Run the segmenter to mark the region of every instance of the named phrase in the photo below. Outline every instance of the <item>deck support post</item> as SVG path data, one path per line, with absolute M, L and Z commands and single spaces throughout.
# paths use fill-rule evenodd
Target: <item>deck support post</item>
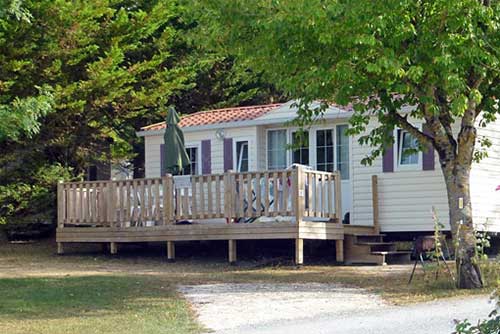
M 295 264 L 298 265 L 302 265 L 304 260 L 303 253 L 304 244 L 303 239 L 299 238 L 298 237 L 295 241 Z
M 336 254 L 336 261 L 339 262 L 344 262 L 344 245 L 343 247 L 344 241 L 342 240 L 335 240 Z
M 57 242 L 57 254 L 59 255 L 63 255 L 64 253 L 64 246 L 62 242 Z
M 118 251 L 117 243 L 115 242 L 110 242 L 110 254 L 112 255 L 116 255 Z
M 174 241 L 167 241 L 167 261 L 170 262 L 175 262 L 175 246 Z
M 236 264 L 237 258 L 237 247 L 236 240 L 228 240 L 228 251 L 229 263 L 232 265 Z

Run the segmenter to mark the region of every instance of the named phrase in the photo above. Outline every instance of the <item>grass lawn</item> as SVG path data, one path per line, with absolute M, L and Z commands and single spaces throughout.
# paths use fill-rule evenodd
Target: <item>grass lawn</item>
M 406 285 L 412 266 L 337 266 L 319 261 L 299 269 L 289 265 L 270 265 L 256 268 L 247 260 L 240 266 L 229 266 L 225 261 L 224 252 L 189 258 L 181 258 L 175 263 L 166 263 L 159 250 L 130 250 L 117 257 L 105 256 L 97 246 L 84 246 L 72 253 L 72 246 L 67 247 L 71 254 L 60 257 L 55 255 L 55 244 L 53 240 L 30 244 L 16 244 L 0 243 L 0 333 L 121 333 L 200 333 L 202 330 L 188 304 L 176 291 L 175 286 L 179 284 L 221 283 L 228 282 L 306 282 L 341 283 L 365 288 L 380 295 L 389 302 L 401 304 L 469 294 L 490 293 L 494 280 L 498 277 L 499 267 L 496 263 L 488 265 L 484 272 L 489 286 L 482 290 L 471 291 L 455 290 L 443 272 L 437 281 L 430 272 L 425 279 L 420 268 L 411 286 Z M 188 255 L 189 247 L 177 253 Z

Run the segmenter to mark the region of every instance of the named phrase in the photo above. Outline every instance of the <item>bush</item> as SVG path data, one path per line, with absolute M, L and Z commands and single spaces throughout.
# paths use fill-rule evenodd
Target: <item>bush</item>
M 14 230 L 22 230 L 23 226 L 30 229 L 47 225 L 55 222 L 56 216 L 56 191 L 58 180 L 69 180 L 71 177 L 70 169 L 64 167 L 59 164 L 52 165 L 43 165 L 30 174 L 26 175 L 22 178 L 12 178 L 5 183 L 0 185 L 0 224 L 7 224 L 6 229 L 8 234 Z

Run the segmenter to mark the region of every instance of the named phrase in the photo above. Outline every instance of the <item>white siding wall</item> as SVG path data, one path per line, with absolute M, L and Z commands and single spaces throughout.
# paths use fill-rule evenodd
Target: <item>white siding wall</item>
M 445 185 L 436 155 L 435 170 L 431 171 L 416 170 L 408 171 L 398 171 L 383 173 L 382 166 L 382 157 L 377 158 L 370 167 L 361 164 L 361 160 L 370 153 L 371 147 L 358 145 L 359 136 L 354 138 L 353 143 L 353 223 L 361 225 L 373 225 L 371 175 L 378 175 L 379 213 L 379 219 L 382 231 L 386 232 L 419 231 L 428 231 L 433 230 L 433 223 L 431 213 L 432 205 L 436 208 L 441 221 L 447 226 L 448 209 Z M 369 131 L 375 127 L 373 121 L 366 130 Z
M 436 154 L 435 171 L 396 171 L 389 173 L 382 173 L 382 157 L 376 159 L 372 166 L 363 166 L 360 162 L 369 152 L 371 148 L 367 146 L 360 146 L 357 141 L 359 137 L 354 137 L 351 142 L 351 154 L 352 158 L 351 171 L 353 199 L 351 217 L 351 223 L 357 225 L 373 225 L 371 175 L 379 175 L 379 217 L 382 231 L 389 232 L 420 231 L 430 231 L 434 228 L 430 208 L 435 207 L 443 224 L 448 228 L 448 208 L 445 184 Z M 482 223 L 489 218 L 489 231 L 500 231 L 500 192 L 494 190 L 500 183 L 500 121 L 478 131 L 480 135 L 488 136 L 493 143 L 492 147 L 488 149 L 489 156 L 479 164 L 474 164 L 471 177 L 471 189 L 473 201 L 473 207 L 476 223 Z M 224 136 L 233 138 L 233 143 L 239 139 L 249 140 L 250 170 L 266 170 L 266 151 L 266 126 L 227 129 Z M 185 132 L 186 144 L 200 144 L 203 139 L 211 139 L 212 173 L 223 173 L 223 141 L 216 139 L 214 130 L 207 131 Z M 145 136 L 146 177 L 158 177 L 160 173 L 160 146 L 163 142 L 163 136 Z M 371 130 L 375 124 L 371 123 L 367 131 Z
M 184 132 L 186 146 L 193 145 L 201 146 L 201 140 L 211 139 L 211 153 L 212 173 L 223 173 L 224 166 L 223 147 L 223 140 L 220 140 L 215 137 L 215 130 L 206 130 L 206 131 Z M 145 136 L 145 169 L 146 177 L 159 177 L 161 165 L 160 156 L 160 145 L 164 143 L 163 135 Z M 233 128 L 225 130 L 225 138 L 233 138 L 233 143 L 238 140 L 249 140 L 249 166 L 250 170 L 255 170 L 257 165 L 256 127 L 248 127 L 244 128 Z M 201 156 L 200 161 L 201 164 Z
M 488 220 L 487 230 L 492 231 L 500 231 L 500 191 L 495 191 L 496 186 L 500 184 L 500 121 L 490 124 L 485 128 L 478 128 L 478 138 L 485 136 L 489 138 L 493 145 L 487 149 L 489 156 L 477 164 L 474 164 L 471 173 L 471 190 L 472 204 L 475 222 L 480 227 Z

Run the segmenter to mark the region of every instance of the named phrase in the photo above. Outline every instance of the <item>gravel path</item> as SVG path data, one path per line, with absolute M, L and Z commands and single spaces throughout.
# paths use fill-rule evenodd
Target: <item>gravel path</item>
M 474 322 L 486 316 L 494 308 L 486 296 L 450 299 L 405 306 L 392 306 L 385 303 L 379 296 L 367 293 L 364 289 L 348 288 L 333 284 L 213 284 L 194 286 L 180 286 L 179 289 L 193 305 L 202 324 L 220 334 L 233 333 L 258 334 L 320 333 L 372 334 L 379 333 L 419 333 L 450 334 L 454 329 L 453 319 L 462 319 L 467 318 Z

